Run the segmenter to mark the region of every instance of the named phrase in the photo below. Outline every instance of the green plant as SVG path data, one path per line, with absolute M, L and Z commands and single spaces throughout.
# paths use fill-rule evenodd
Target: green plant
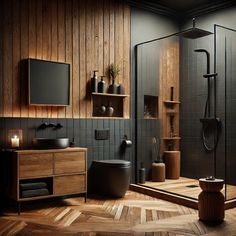
M 108 70 L 110 77 L 110 79 L 111 77 L 114 81 L 115 79 L 119 74 L 120 72 L 120 69 L 118 65 L 113 63 L 111 65 L 110 63 Z

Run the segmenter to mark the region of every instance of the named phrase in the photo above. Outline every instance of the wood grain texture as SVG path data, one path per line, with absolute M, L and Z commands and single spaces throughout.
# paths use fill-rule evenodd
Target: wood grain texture
M 47 154 L 43 153 L 44 154 L 32 154 L 20 155 L 19 158 L 19 178 L 34 177 L 52 175 L 53 173 L 53 156 L 51 153 Z
M 93 70 L 99 69 L 99 76 L 105 75 L 109 64 L 113 62 L 119 63 L 122 70 L 117 82 L 123 83 L 127 94 L 130 90 L 130 11 L 129 6 L 122 1 L 109 0 L 99 1 L 91 0 L 87 1 L 83 0 L 78 1 L 70 0 L 54 0 L 50 1 L 42 0 L 36 1 L 24 0 L 20 1 L 14 0 L 11 1 L 5 0 L 0 3 L 3 9 L 3 14 L 2 18 L 4 23 L 1 29 L 2 41 L 0 45 L 3 53 L 1 65 L 2 67 L 2 75 L 4 79 L 0 84 L 0 88 L 3 94 L 3 100 L 0 106 L 0 113 L 4 117 L 32 117 L 55 118 L 90 118 L 92 115 L 92 111 L 90 91 L 90 81 Z M 25 66 L 21 66 L 21 61 L 30 57 L 40 59 L 70 63 L 71 67 L 71 89 L 70 106 L 66 107 L 52 107 L 28 106 L 27 70 Z M 124 115 L 127 119 L 130 115 L 129 106 L 129 99 L 125 101 Z M 108 78 L 105 79 L 108 85 Z
M 44 235 L 65 235 L 70 236 L 74 235 L 87 236 L 121 236 L 148 235 L 152 236 L 177 235 L 211 235 L 218 236 L 227 235 L 231 236 L 236 234 L 235 218 L 236 216 L 234 209 L 226 211 L 224 224 L 214 225 L 214 226 L 205 224 L 198 220 L 198 214 L 196 210 L 151 197 L 131 191 L 128 191 L 123 199 L 104 199 L 96 197 L 90 197 L 85 205 L 83 198 L 69 198 L 62 201 L 38 203 L 26 206 L 23 206 L 23 211 L 20 216 L 10 209 L 4 211 L 4 215 L 0 219 L 0 235 Z
M 162 137 L 171 137 L 170 117 L 169 112 L 175 111 L 175 114 L 173 120 L 174 133 L 172 135 L 179 137 L 179 104 L 175 103 L 171 104 L 172 103 L 165 103 L 166 100 L 170 100 L 171 91 L 170 87 L 174 87 L 173 100 L 179 101 L 179 44 L 178 40 L 170 40 L 165 43 L 163 43 L 162 48 L 161 54 L 160 69 L 160 98 L 159 102 L 160 108 L 160 117 L 162 120 Z M 164 151 L 169 149 L 168 145 L 172 142 L 172 150 L 179 150 L 179 139 L 174 141 L 163 141 L 161 147 L 161 154 Z
M 164 151 L 164 161 L 166 169 L 166 178 L 169 179 L 179 179 L 180 175 L 180 152 L 178 151 Z
M 85 192 L 86 190 L 86 175 L 84 174 L 80 174 L 78 175 L 60 176 L 54 177 L 54 194 L 58 195 L 63 194 L 71 194 L 81 192 Z
M 55 153 L 54 156 L 54 173 L 57 174 L 71 173 L 78 172 L 85 172 L 86 170 L 86 157 L 85 152 L 69 152 L 67 153 Z

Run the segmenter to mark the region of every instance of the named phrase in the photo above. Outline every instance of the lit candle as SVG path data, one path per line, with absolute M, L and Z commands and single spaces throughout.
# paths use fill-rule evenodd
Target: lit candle
M 16 135 L 12 138 L 11 139 L 11 144 L 12 148 L 18 148 L 19 146 L 19 137 L 17 137 Z

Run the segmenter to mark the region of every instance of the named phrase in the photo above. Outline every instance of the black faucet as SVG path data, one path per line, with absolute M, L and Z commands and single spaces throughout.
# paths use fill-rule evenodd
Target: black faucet
M 56 123 L 49 123 L 45 122 L 41 124 L 38 128 L 39 129 L 44 129 L 52 127 L 56 129 L 59 129 L 63 127 L 64 126 L 60 123 L 54 124 Z

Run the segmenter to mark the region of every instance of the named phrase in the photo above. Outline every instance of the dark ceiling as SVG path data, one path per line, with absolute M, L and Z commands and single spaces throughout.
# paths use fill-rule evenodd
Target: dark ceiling
M 170 8 L 179 12 L 185 12 L 191 10 L 195 8 L 197 8 L 210 3 L 214 2 L 216 1 L 206 0 L 161 0 L 157 1 L 153 0 L 150 0 L 145 2 L 148 2 L 159 3 L 159 4 Z
M 177 19 L 178 20 L 184 20 L 190 18 L 195 17 L 225 8 L 235 5 L 236 5 L 236 1 L 234 0 L 135 0 L 127 0 L 130 5 L 142 8 L 156 13 L 172 17 Z

